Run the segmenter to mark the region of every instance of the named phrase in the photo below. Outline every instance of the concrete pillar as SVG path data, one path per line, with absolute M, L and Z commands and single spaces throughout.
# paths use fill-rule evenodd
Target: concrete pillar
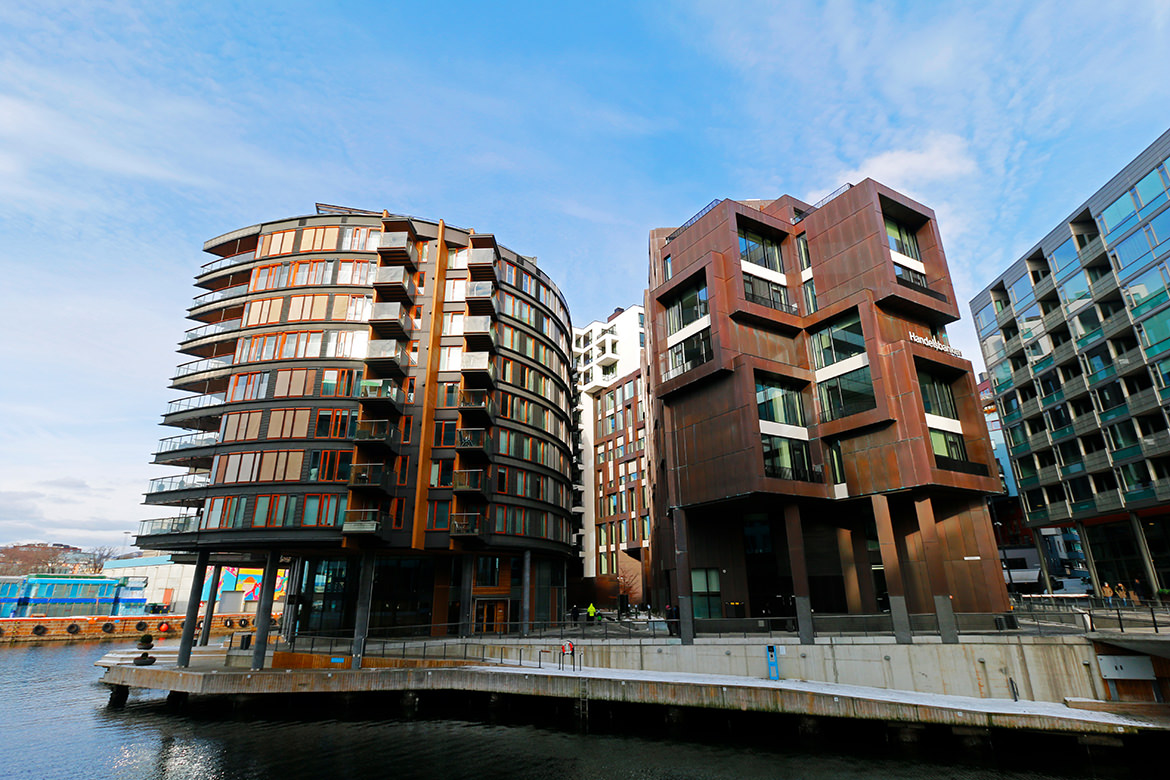
M 878 611 L 868 548 L 863 528 L 837 528 L 838 546 L 845 586 L 848 609 L 851 614 L 874 614 Z
M 695 631 L 692 594 L 692 582 L 689 555 L 686 511 L 677 506 L 670 509 L 675 542 L 676 586 L 677 609 L 676 616 L 679 622 L 679 633 L 682 645 L 690 645 L 694 643 Z
M 863 612 L 867 614 L 878 614 L 878 608 L 867 537 L 863 525 L 851 531 L 853 547 L 853 558 L 857 571 Z
M 1129 515 L 1134 535 L 1145 572 L 1146 584 L 1144 598 L 1153 604 L 1160 586 L 1156 569 L 1153 564 L 1152 557 L 1146 536 L 1139 517 L 1135 512 L 1130 512 Z M 1132 583 L 1127 583 L 1127 587 L 1132 587 Z
M 1048 565 L 1048 561 L 1044 547 L 1043 535 L 1038 528 L 1032 531 L 1034 543 L 1038 553 L 1043 584 L 1046 593 L 1050 594 L 1054 592 L 1052 586 Z M 1009 571 L 1009 577 L 1011 576 Z
M 522 584 L 521 589 L 521 635 L 528 636 L 530 629 L 531 582 L 531 550 L 525 550 L 523 556 Z
M 941 547 L 938 540 L 933 507 L 929 497 L 922 497 L 914 499 L 914 507 L 923 546 L 929 585 L 933 601 L 939 632 L 943 643 L 958 643 L 957 625 L 950 596 L 950 589 L 946 576 Z
M 371 548 L 363 551 L 360 561 L 360 568 L 358 588 L 356 599 L 355 620 L 353 642 L 351 654 L 353 658 L 351 668 L 361 668 L 362 660 L 368 635 L 371 603 L 372 599 L 375 564 L 375 551 Z
M 1087 566 L 1090 576 L 1095 598 L 1102 598 L 1101 584 L 1095 563 L 1085 526 L 1083 522 L 1077 522 L 1076 527 L 1081 543 Z
M 799 637 L 802 644 L 813 644 L 815 635 L 804 545 L 799 506 L 790 503 L 784 507 L 785 526 L 790 568 L 792 576 Z
M 196 567 L 187 606 L 187 610 L 181 636 L 177 660 L 177 667 L 184 668 L 189 666 L 192 647 L 195 635 L 195 628 L 198 618 L 199 607 L 209 559 L 209 552 L 205 549 L 197 551 Z
M 468 553 L 463 556 L 460 602 L 460 636 L 469 636 L 474 633 L 474 616 L 473 589 L 475 569 L 474 562 L 474 554 Z
M 301 587 L 301 580 L 304 564 L 304 558 L 294 558 L 290 564 L 286 579 L 285 605 L 282 613 L 281 626 L 281 632 L 286 644 L 291 645 L 295 635 L 295 628 L 299 606 Z
M 256 628 L 253 648 L 252 671 L 263 670 L 266 655 L 269 631 L 271 626 L 271 616 L 280 558 L 278 551 L 273 550 L 268 552 L 263 573 L 260 598 L 256 618 Z
M 880 550 L 884 570 L 891 614 L 896 642 L 909 644 L 913 642 L 909 616 L 906 602 L 900 562 L 887 497 L 879 494 L 871 497 Z
M 203 626 L 198 641 L 198 646 L 204 646 L 208 645 L 211 632 L 212 623 L 215 613 L 215 608 L 223 569 L 222 565 L 214 566 L 206 609 L 205 610 Z

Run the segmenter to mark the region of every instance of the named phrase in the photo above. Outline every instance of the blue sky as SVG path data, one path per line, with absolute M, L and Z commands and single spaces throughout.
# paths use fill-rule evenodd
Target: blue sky
M 0 7 L 0 408 L 0 543 L 31 540 L 120 546 L 139 520 L 167 512 L 139 505 L 147 480 L 174 471 L 148 464 L 157 439 L 175 432 L 156 425 L 167 401 L 182 395 L 166 387 L 173 367 L 204 239 L 238 227 L 311 211 L 316 201 L 414 214 L 495 233 L 501 242 L 538 260 L 566 292 L 578 325 L 641 298 L 650 228 L 679 225 L 713 198 L 817 197 L 869 175 L 922 201 L 937 211 L 957 292 L 964 303 L 1170 125 L 1170 2 L 796 3 L 711 2 L 550 4 L 7 2 Z M 950 328 L 953 342 L 981 363 L 968 316 Z

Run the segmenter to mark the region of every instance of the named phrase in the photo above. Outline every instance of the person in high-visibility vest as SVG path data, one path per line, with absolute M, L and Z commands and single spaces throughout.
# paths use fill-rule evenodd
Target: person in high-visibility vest
M 590 603 L 587 609 L 588 621 L 593 623 L 597 611 L 593 603 Z

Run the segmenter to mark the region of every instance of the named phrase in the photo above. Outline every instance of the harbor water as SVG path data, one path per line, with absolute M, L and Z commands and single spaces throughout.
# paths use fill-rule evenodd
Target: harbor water
M 63 778 L 318 780 L 329 778 L 452 778 L 582 780 L 601 777 L 607 780 L 803 778 L 837 780 L 848 778 L 1000 778 L 1022 780 L 1068 777 L 1118 776 L 1116 764 L 1019 768 L 1010 754 L 971 760 L 935 755 L 891 755 L 889 750 L 869 750 L 824 739 L 780 738 L 708 728 L 683 735 L 638 726 L 638 721 L 581 730 L 506 711 L 486 719 L 481 711 L 461 713 L 448 707 L 441 716 L 405 717 L 392 706 L 380 713 L 375 703 L 332 700 L 325 706 L 291 707 L 243 706 L 228 699 L 193 700 L 183 709 L 171 708 L 162 692 L 134 691 L 124 709 L 108 709 L 108 689 L 98 682 L 101 671 L 92 664 L 108 651 L 126 646 L 118 643 L 81 642 L 0 647 L 0 722 L 4 778 Z

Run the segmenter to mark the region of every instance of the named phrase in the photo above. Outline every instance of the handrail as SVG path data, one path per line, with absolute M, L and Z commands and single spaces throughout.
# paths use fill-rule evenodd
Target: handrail
M 715 199 L 708 204 L 683 224 L 666 237 L 664 244 L 670 242 L 680 234 L 712 210 L 721 202 L 721 199 Z

